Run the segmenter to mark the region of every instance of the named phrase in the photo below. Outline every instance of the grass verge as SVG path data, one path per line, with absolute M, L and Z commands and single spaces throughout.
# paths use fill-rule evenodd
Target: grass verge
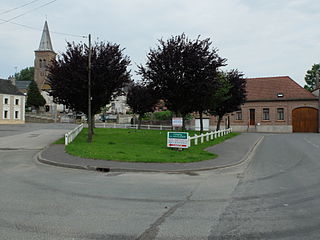
M 72 155 L 78 156 L 85 158 L 134 162 L 156 162 L 165 163 L 172 162 L 181 163 L 194 162 L 212 159 L 218 156 L 217 155 L 203 150 L 206 148 L 222 142 L 239 134 L 240 133 L 232 133 L 214 140 L 185 149 L 183 151 L 179 151 L 166 147 L 167 131 L 153 130 L 142 130 L 120 129 L 110 129 L 96 128 L 92 144 L 87 143 L 87 129 L 84 129 L 73 142 L 66 147 L 66 152 Z

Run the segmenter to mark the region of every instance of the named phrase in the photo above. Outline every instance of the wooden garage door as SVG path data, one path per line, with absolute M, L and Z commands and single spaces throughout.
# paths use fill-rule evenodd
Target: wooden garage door
M 293 110 L 292 114 L 292 118 L 293 132 L 318 132 L 318 110 L 313 108 L 305 107 L 301 107 L 303 108 L 298 108 Z

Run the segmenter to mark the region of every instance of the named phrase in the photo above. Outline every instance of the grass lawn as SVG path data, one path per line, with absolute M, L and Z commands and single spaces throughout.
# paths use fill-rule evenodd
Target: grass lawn
M 194 146 L 192 145 L 190 148 L 179 151 L 166 147 L 167 135 L 167 131 L 155 130 L 113 129 L 103 128 L 96 128 L 92 144 L 87 143 L 87 129 L 84 129 L 73 142 L 66 147 L 66 152 L 72 155 L 79 156 L 85 158 L 134 162 L 175 162 L 180 163 L 201 161 L 215 158 L 218 156 L 203 150 L 206 148 L 238 135 L 238 133 L 231 133 L 218 139 Z M 61 143 L 60 139 L 55 143 Z M 190 134 L 194 135 L 195 131 Z

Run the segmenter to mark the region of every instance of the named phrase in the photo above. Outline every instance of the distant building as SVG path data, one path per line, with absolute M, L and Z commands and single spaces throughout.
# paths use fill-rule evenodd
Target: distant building
M 24 124 L 25 122 L 25 98 L 24 94 L 19 91 L 12 83 L 12 82 L 8 80 L 0 79 L 0 124 Z
M 31 82 L 32 81 L 15 81 L 14 85 L 16 86 L 19 91 L 26 95 L 27 93 L 28 88 Z
M 288 76 L 279 77 L 251 78 L 246 79 L 247 85 L 246 83 L 247 100 L 241 107 L 239 110 L 225 116 L 222 124 L 227 125 L 228 120 L 232 128 L 236 131 L 265 132 L 318 132 L 318 105 L 317 98 L 310 92 L 303 88 Z M 210 125 L 214 125 L 217 123 L 217 119 L 213 118 Z

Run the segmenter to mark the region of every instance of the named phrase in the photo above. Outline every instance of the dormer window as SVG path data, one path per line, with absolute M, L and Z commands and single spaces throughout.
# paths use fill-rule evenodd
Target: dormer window
M 284 94 L 282 93 L 278 93 L 277 96 L 279 98 L 283 98 L 284 96 Z

